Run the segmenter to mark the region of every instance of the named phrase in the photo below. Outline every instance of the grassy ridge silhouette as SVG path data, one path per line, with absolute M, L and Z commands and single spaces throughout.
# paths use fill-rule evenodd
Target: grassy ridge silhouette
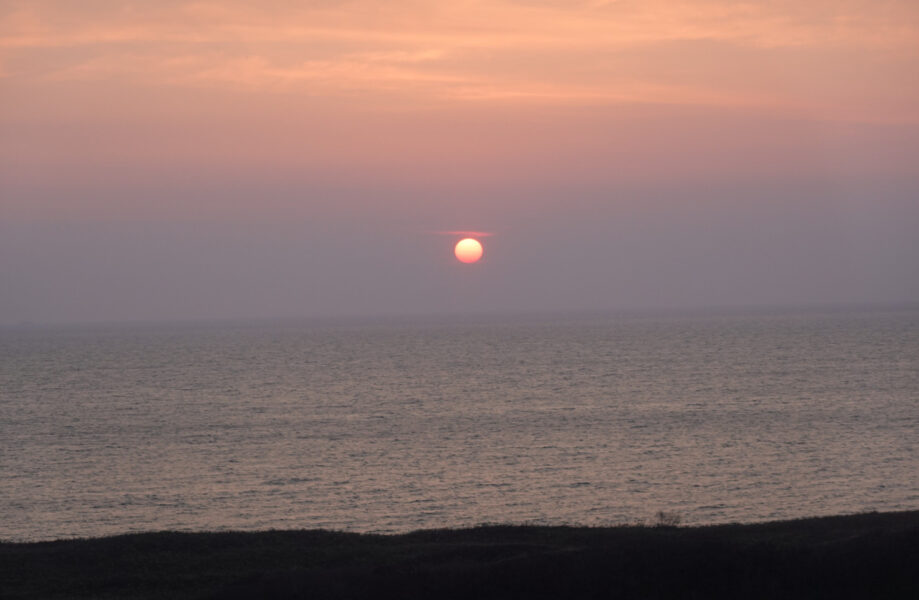
M 919 511 L 874 513 L 756 524 L 679 528 L 658 517 L 657 526 L 581 527 L 487 526 L 458 530 L 432 530 L 392 536 L 320 531 L 286 531 L 206 533 L 158 532 L 93 539 L 32 543 L 0 543 L 0 597 L 5 599 L 56 598 L 177 598 L 227 600 L 247 598 L 400 598 L 405 599 L 522 598 L 919 598 Z

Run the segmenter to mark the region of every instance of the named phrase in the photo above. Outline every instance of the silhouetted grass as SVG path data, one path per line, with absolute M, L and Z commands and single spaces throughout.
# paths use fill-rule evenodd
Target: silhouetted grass
M 364 535 L 321 531 L 275 531 L 248 533 L 152 533 L 93 539 L 22 544 L 0 543 L 0 598 L 182 598 L 209 599 L 276 598 L 403 598 L 407 599 L 512 598 L 903 598 L 919 598 L 919 511 L 894 513 L 876 513 L 759 524 L 677 528 L 672 526 L 591 528 L 572 527 L 484 526 L 471 529 L 423 531 L 398 536 Z

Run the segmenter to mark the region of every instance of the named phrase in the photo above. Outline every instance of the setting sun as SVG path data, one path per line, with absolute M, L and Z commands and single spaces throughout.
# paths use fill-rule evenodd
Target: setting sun
M 478 240 L 471 238 L 466 238 L 459 241 L 455 247 L 454 252 L 457 259 L 464 263 L 474 263 L 480 260 L 483 254 L 483 248 L 481 244 Z

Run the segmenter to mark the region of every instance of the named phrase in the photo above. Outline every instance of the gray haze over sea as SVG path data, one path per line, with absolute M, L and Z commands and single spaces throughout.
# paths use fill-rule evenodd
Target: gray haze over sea
M 919 509 L 919 309 L 675 315 L 604 315 L 330 322 L 91 326 L 0 330 L 0 540 L 40 540 L 152 530 L 315 528 L 392 532 L 493 522 L 606 525 L 651 518 L 657 510 L 678 512 L 688 524 L 763 520 L 864 511 Z

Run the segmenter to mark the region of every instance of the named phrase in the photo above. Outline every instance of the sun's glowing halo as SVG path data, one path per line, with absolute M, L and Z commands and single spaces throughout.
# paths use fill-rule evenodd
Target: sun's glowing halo
M 464 263 L 474 263 L 480 260 L 483 254 L 483 248 L 480 242 L 473 238 L 464 238 L 457 243 L 454 249 L 455 256 L 460 261 Z

